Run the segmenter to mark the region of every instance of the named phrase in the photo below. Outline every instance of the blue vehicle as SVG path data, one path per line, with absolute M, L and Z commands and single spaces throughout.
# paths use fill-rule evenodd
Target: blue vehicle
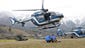
M 73 35 L 71 36 L 76 37 L 80 38 L 85 37 L 85 29 L 77 29 L 73 30 L 75 32 L 71 34 Z
M 12 18 L 10 18 L 13 25 L 14 24 L 17 22 L 17 23 L 21 23 L 22 25 L 23 26 L 24 26 L 26 22 L 30 21 L 35 25 L 39 27 L 44 26 L 46 27 L 42 29 L 53 28 L 60 25 L 59 21 L 60 23 L 60 20 L 65 16 L 63 14 L 56 12 L 58 13 L 50 11 L 47 9 L 45 9 L 43 3 L 44 5 L 44 0 L 42 0 L 42 8 L 40 9 L 36 9 L 22 10 L 14 10 L 17 11 L 37 11 L 33 13 L 30 18 L 27 19 L 29 20 L 18 20 L 15 18 L 10 17 Z M 52 24 L 52 26 L 48 27 L 50 26 L 47 27 L 46 25 L 50 25 L 48 24 Z
M 85 36 L 85 29 L 80 28 L 82 27 L 78 27 L 71 32 L 68 32 L 64 34 L 66 35 L 70 35 L 71 38 L 84 38 Z

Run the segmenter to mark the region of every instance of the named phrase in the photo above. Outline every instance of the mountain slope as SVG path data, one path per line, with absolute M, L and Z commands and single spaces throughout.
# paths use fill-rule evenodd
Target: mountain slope
M 3 25 L 0 25 L 0 38 L 7 37 L 7 36 L 11 36 L 22 35 L 27 35 L 29 34 L 24 31 L 19 29 L 11 28 L 7 26 Z

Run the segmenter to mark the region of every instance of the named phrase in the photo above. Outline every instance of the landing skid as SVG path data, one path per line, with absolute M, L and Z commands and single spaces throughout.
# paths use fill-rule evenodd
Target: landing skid
M 47 25 L 39 27 L 39 29 L 49 29 L 53 28 L 58 27 L 61 25 L 59 24 L 49 24 L 51 25 Z
M 40 29 L 49 29 L 57 27 L 55 26 L 50 26 L 48 27 L 44 27 Z

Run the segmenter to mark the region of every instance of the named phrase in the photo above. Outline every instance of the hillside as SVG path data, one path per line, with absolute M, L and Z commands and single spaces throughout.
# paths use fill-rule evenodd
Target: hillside
M 22 35 L 28 35 L 28 33 L 26 33 L 26 32 L 22 30 L 9 27 L 4 25 L 0 25 L 0 38 L 6 37 L 9 36 Z

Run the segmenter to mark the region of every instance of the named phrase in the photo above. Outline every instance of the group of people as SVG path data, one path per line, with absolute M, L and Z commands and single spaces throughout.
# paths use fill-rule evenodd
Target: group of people
M 52 43 L 57 41 L 56 37 L 53 33 L 52 35 L 49 35 L 45 36 L 45 39 L 47 43 L 53 42 Z
M 60 29 L 58 29 L 55 36 L 54 34 L 51 35 L 47 35 L 46 34 L 45 39 L 47 43 L 54 42 L 60 42 L 56 40 L 58 39 L 56 38 L 58 37 L 59 38 L 61 43 L 61 41 L 63 36 L 64 36 L 64 32 Z M 57 35 L 58 36 L 56 36 L 56 35 Z

